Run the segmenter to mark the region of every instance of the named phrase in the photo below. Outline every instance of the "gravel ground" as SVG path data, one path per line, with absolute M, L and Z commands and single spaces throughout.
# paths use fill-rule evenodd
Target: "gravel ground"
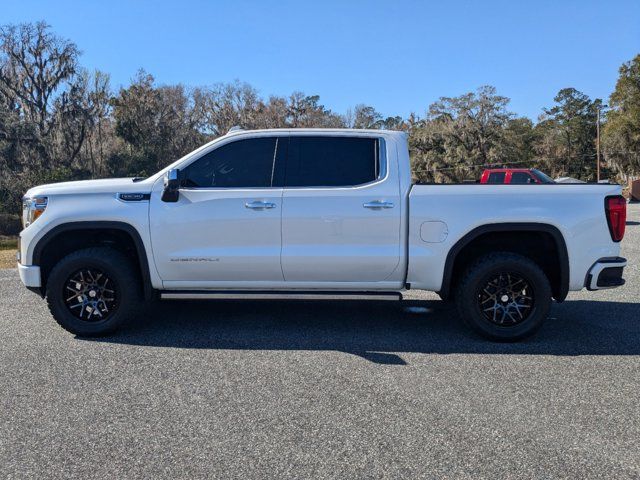
M 640 408 L 636 397 L 640 391 L 640 207 L 632 204 L 622 253 L 631 261 L 626 270 L 627 285 L 616 290 L 572 293 L 566 303 L 554 305 L 550 318 L 535 339 L 511 345 L 489 343 L 470 334 L 457 323 L 453 312 L 430 294 L 415 295 L 401 304 L 368 302 L 324 303 L 266 302 L 162 303 L 117 336 L 90 341 L 78 339 L 60 329 L 50 317 L 43 301 L 20 286 L 16 270 L 0 270 L 0 477 L 5 478 L 206 478 L 597 478 L 640 478 Z

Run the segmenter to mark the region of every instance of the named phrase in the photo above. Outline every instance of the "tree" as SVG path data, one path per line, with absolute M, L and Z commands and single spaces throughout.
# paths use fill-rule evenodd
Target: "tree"
M 232 83 L 218 83 L 211 87 L 197 89 L 197 95 L 201 100 L 205 131 L 214 136 L 225 135 L 232 126 L 239 126 L 246 129 L 256 128 L 258 123 L 257 116 L 261 103 L 257 90 L 247 84 L 236 81 Z
M 380 128 L 382 124 L 382 115 L 376 111 L 374 107 L 362 104 L 357 104 L 352 112 L 350 109 L 345 117 L 345 122 L 348 127 L 358 129 L 373 129 Z
M 586 95 L 573 88 L 566 88 L 559 91 L 554 100 L 556 105 L 545 110 L 536 127 L 536 133 L 539 137 L 535 148 L 538 160 L 543 167 L 554 176 L 565 175 L 586 180 L 595 180 L 596 160 L 595 142 L 596 132 L 597 111 L 603 103 L 598 99 L 593 101 Z
M 78 62 L 79 50 L 74 43 L 53 34 L 45 22 L 32 24 L 8 25 L 0 27 L 0 137 L 0 167 L 8 173 L 0 178 L 0 195 L 4 200 L 2 208 L 11 210 L 18 207 L 22 193 L 33 184 L 71 176 L 84 176 L 88 170 L 82 157 L 82 151 L 95 115 L 93 100 L 89 95 L 88 87 L 91 76 L 80 68 Z
M 380 128 L 384 129 L 406 131 L 410 129 L 410 122 L 404 119 L 400 116 L 390 116 L 381 120 L 379 123 Z
M 411 129 L 410 146 L 416 179 L 427 181 L 458 181 L 477 178 L 483 168 L 496 164 L 505 163 L 501 153 L 505 149 L 501 146 L 505 139 L 505 126 L 514 115 L 507 110 L 508 98 L 497 95 L 494 87 L 484 86 L 473 92 L 457 97 L 442 97 L 430 106 L 426 119 L 418 122 Z
M 206 136 L 200 129 L 207 123 L 203 117 L 205 108 L 202 104 L 206 99 L 200 95 L 189 95 L 182 85 L 155 87 L 153 76 L 141 70 L 128 88 L 121 89 L 117 97 L 112 99 L 113 115 L 115 122 L 115 132 L 127 145 L 127 151 L 114 154 L 110 160 L 110 169 L 116 173 L 148 175 L 169 164 L 200 145 L 206 140 Z
M 288 127 L 287 119 L 288 115 L 288 102 L 286 98 L 277 96 L 271 96 L 267 102 L 260 102 L 258 116 L 256 123 L 256 128 L 283 128 Z
M 80 51 L 72 41 L 56 36 L 45 22 L 0 26 L 0 211 L 18 211 L 23 191 L 38 183 L 103 176 L 151 174 L 209 140 L 225 133 L 232 127 L 255 128 L 345 127 L 401 130 L 407 132 L 415 178 L 419 180 L 446 182 L 478 179 L 482 169 L 493 166 L 539 166 L 553 175 L 568 175 L 589 180 L 595 179 L 595 135 L 597 111 L 602 107 L 601 103 L 572 88 L 561 89 L 536 124 L 525 118 L 516 117 L 508 109 L 509 99 L 496 93 L 495 87 L 486 86 L 457 97 L 443 97 L 430 105 L 425 118 L 392 116 L 385 117 L 372 106 L 359 104 L 342 116 L 326 107 L 318 96 L 296 91 L 290 95 L 264 97 L 251 85 L 238 81 L 188 89 L 181 85 L 156 85 L 154 77 L 141 70 L 131 83 L 114 94 L 110 89 L 108 73 L 87 71 L 80 66 Z M 603 150 L 607 165 L 623 175 L 640 175 L 640 59 L 639 55 L 622 66 L 603 129 Z
M 78 69 L 78 47 L 73 43 L 54 35 L 46 23 L 39 22 L 35 24 L 7 25 L 0 28 L 0 92 L 6 97 L 11 99 L 24 117 L 35 126 L 39 136 L 43 138 L 51 131 L 55 124 L 52 107 L 60 92 L 71 87 Z
M 509 119 L 504 126 L 502 140 L 497 146 L 498 157 L 506 165 L 526 168 L 537 166 L 534 147 L 537 140 L 533 123 L 529 118 L 520 117 Z
M 603 132 L 603 141 L 605 157 L 609 165 L 624 175 L 640 175 L 640 53 L 630 61 L 623 64 L 619 70 L 620 75 L 609 101 L 611 110 L 607 115 L 607 120 Z
M 345 127 L 344 119 L 319 103 L 320 98 L 318 95 L 308 96 L 301 92 L 297 91 L 290 95 L 287 111 L 287 126 L 294 128 L 340 128 Z

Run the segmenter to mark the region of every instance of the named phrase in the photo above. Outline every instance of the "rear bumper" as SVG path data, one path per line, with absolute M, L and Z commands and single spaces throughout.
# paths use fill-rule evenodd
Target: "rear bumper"
M 596 290 L 614 288 L 624 285 L 625 281 L 622 277 L 624 268 L 627 264 L 627 259 L 620 257 L 609 257 L 599 259 L 591 268 L 586 278 L 585 285 L 588 290 Z
M 37 288 L 41 287 L 41 272 L 39 266 L 28 266 L 18 263 L 17 268 L 18 266 L 19 275 L 22 282 L 26 287 Z

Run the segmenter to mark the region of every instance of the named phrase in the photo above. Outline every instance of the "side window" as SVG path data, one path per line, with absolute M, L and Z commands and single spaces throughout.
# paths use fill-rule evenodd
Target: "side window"
M 235 141 L 222 146 L 211 151 L 185 168 L 183 174 L 182 185 L 186 187 L 202 187 L 232 188 L 255 187 L 269 187 L 274 185 L 275 166 L 277 149 L 286 143 L 286 139 L 271 137 L 262 137 Z
M 487 183 L 492 184 L 503 184 L 505 180 L 505 177 L 506 173 L 504 172 L 492 172 L 494 173 L 490 173 Z
M 513 172 L 511 176 L 511 180 L 510 183 L 513 184 L 524 184 L 535 183 L 534 179 L 527 173 L 525 172 Z
M 376 180 L 379 173 L 379 141 L 374 138 L 349 137 L 309 136 L 294 136 L 290 138 L 289 153 L 285 178 L 285 186 L 296 187 L 323 187 L 360 185 Z

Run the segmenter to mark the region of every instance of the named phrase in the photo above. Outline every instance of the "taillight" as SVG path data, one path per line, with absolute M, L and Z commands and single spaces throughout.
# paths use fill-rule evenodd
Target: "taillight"
M 614 242 L 620 242 L 624 237 L 626 221 L 626 199 L 622 196 L 609 196 L 605 198 L 605 210 L 609 229 L 611 237 Z

